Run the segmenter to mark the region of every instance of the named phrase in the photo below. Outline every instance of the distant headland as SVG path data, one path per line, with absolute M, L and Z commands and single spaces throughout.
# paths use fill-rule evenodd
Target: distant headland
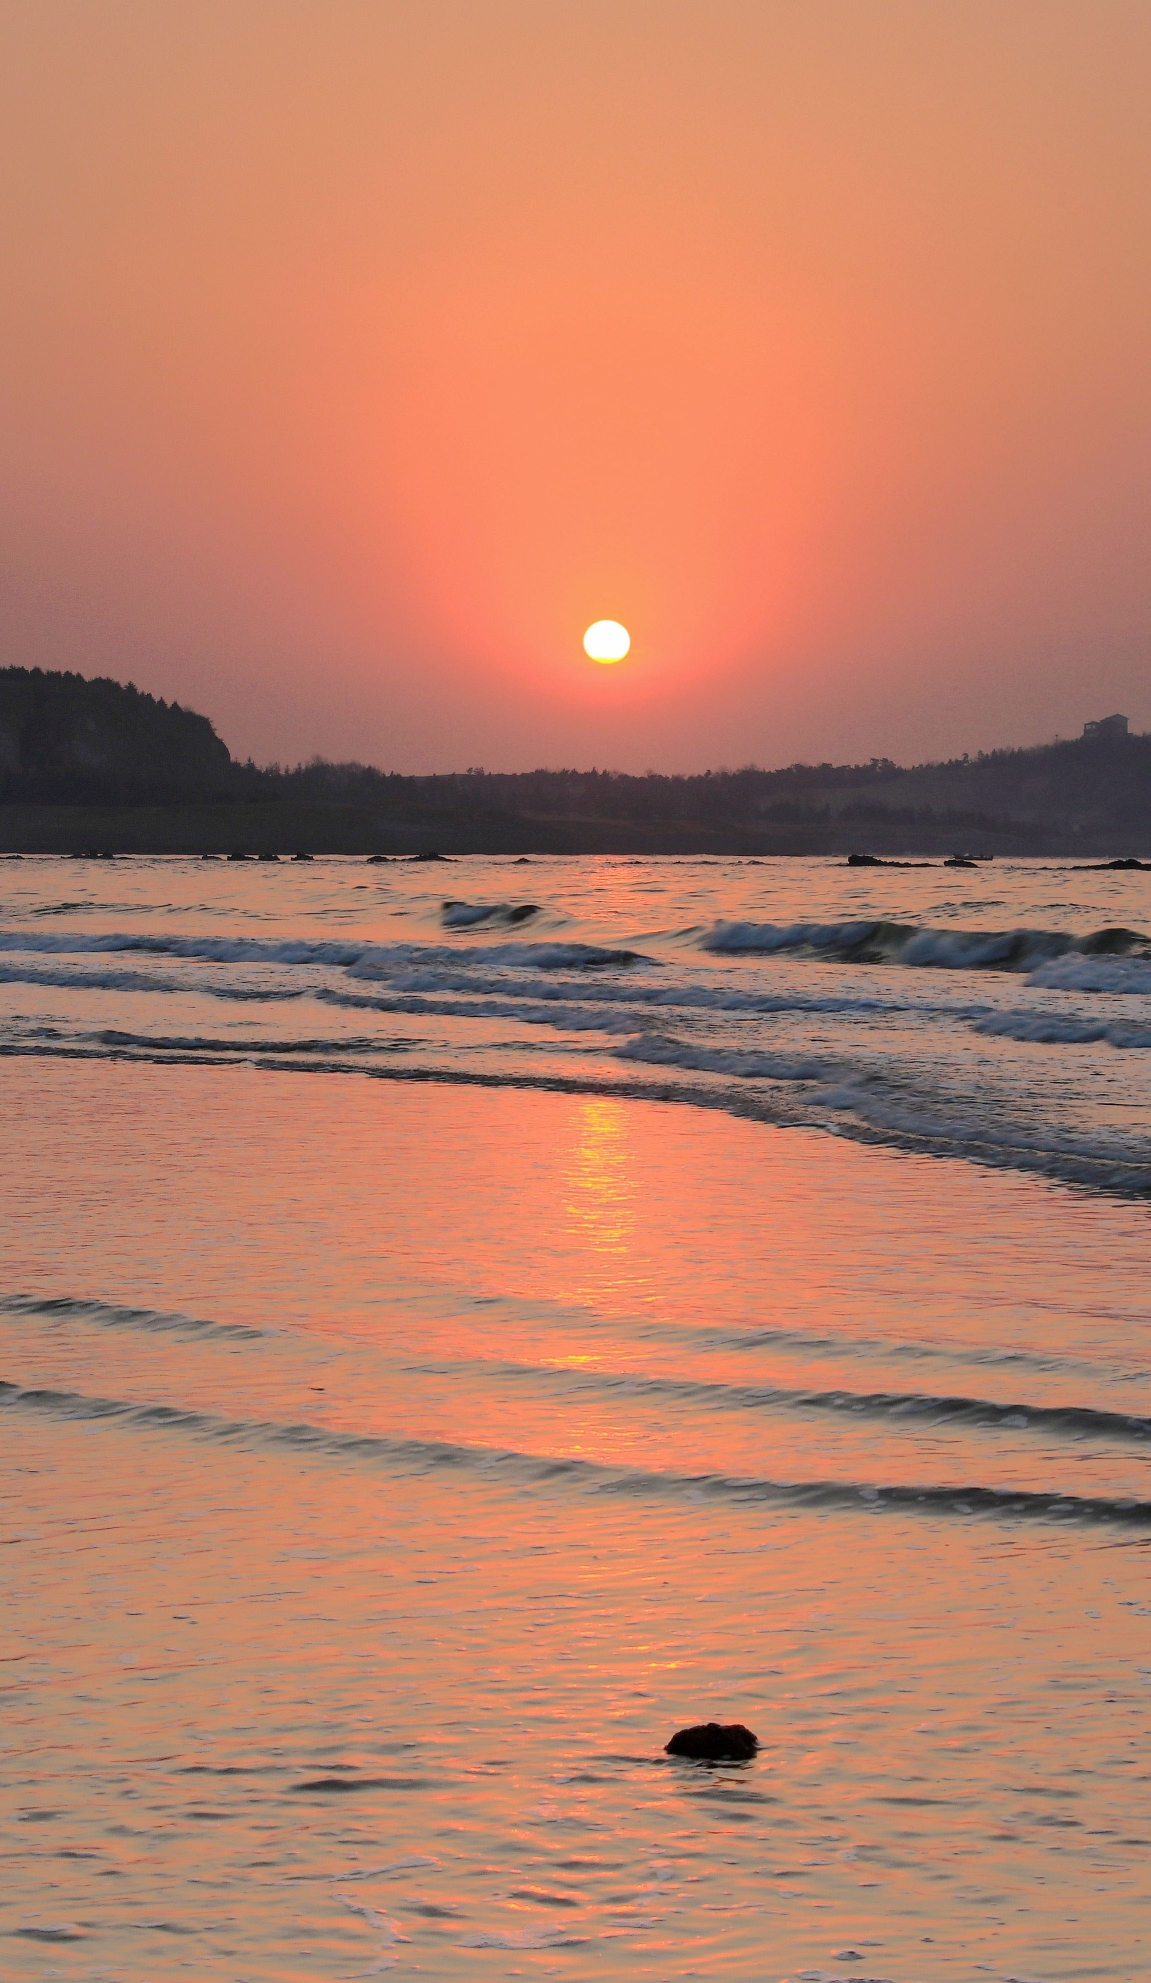
M 206 717 L 107 678 L 15 667 L 0 670 L 0 853 L 378 853 L 781 855 L 869 853 L 891 858 L 948 854 L 1104 857 L 1151 854 L 1151 735 L 1132 734 L 1121 714 L 1090 721 L 1079 739 L 908 767 L 880 758 L 858 765 L 798 764 L 770 771 L 751 766 L 688 776 L 565 770 L 414 776 L 318 759 L 293 768 L 236 762 Z

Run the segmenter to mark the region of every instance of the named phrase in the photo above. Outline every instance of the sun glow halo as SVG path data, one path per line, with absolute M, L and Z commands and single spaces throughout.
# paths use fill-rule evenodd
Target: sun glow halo
M 627 654 L 631 646 L 630 636 L 626 628 L 614 620 L 604 619 L 594 623 L 586 631 L 583 640 L 584 649 L 589 658 L 604 665 L 621 661 Z

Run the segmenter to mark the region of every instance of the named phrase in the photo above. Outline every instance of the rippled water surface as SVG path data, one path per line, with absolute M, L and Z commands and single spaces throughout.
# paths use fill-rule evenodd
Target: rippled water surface
M 1151 1335 L 1146 1318 L 1150 877 L 1023 865 L 854 872 L 825 862 L 86 863 L 0 862 L 0 1633 L 0 1974 L 41 1978 L 546 1977 L 947 1980 L 1133 1978 L 1146 1973 L 1151 1709 Z M 711 1716 L 748 1722 L 763 1742 L 754 1764 L 709 1770 L 662 1755 L 675 1727 Z
M 852 1137 L 1015 1166 L 1111 1189 L 1146 1192 L 1151 1166 L 1151 885 L 1148 874 L 1020 862 L 859 870 L 828 860 L 459 859 L 437 862 L 8 859 L 0 863 L 0 1051 L 249 1060 L 267 1064 L 679 1098 L 775 1122 L 815 1122 Z

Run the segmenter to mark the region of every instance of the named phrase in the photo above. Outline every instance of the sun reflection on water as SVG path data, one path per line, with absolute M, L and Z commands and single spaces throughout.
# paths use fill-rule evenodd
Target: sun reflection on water
M 565 1168 L 567 1231 L 581 1243 L 573 1263 L 578 1279 L 569 1292 L 581 1300 L 616 1304 L 625 1293 L 633 1302 L 638 1294 L 632 1244 L 636 1223 L 636 1188 L 632 1131 L 627 1104 L 611 1098 L 589 1097 L 579 1106 L 573 1150 Z

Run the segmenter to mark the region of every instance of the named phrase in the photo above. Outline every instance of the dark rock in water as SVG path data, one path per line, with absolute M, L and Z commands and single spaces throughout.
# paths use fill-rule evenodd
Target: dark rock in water
M 963 855 L 953 855 L 944 859 L 943 866 L 954 868 L 974 868 L 977 864 L 971 857 Z
M 665 1752 L 670 1755 L 711 1762 L 749 1760 L 755 1756 L 760 1745 L 757 1736 L 741 1724 L 720 1725 L 714 1721 L 677 1731 L 665 1746 Z
M 262 863 L 278 863 L 280 856 L 275 853 L 261 853 L 257 859 Z
M 293 856 L 293 860 L 297 862 L 309 862 L 313 861 L 314 857 L 310 852 L 298 851 Z
M 385 853 L 375 853 L 367 857 L 368 864 L 376 864 L 387 863 L 393 858 Z
M 255 858 L 246 852 L 239 850 L 233 850 L 226 858 L 231 862 L 246 861 Z
M 1112 859 L 1099 865 L 1099 871 L 1144 871 L 1148 865 L 1136 858 L 1129 857 Z
M 869 867 L 880 866 L 895 868 L 928 867 L 934 864 L 927 862 L 921 862 L 892 859 L 866 854 L 853 853 L 848 856 L 846 865 L 854 867 Z
M 411 858 L 419 862 L 443 861 L 450 858 L 437 851 L 432 850 L 420 853 Z

